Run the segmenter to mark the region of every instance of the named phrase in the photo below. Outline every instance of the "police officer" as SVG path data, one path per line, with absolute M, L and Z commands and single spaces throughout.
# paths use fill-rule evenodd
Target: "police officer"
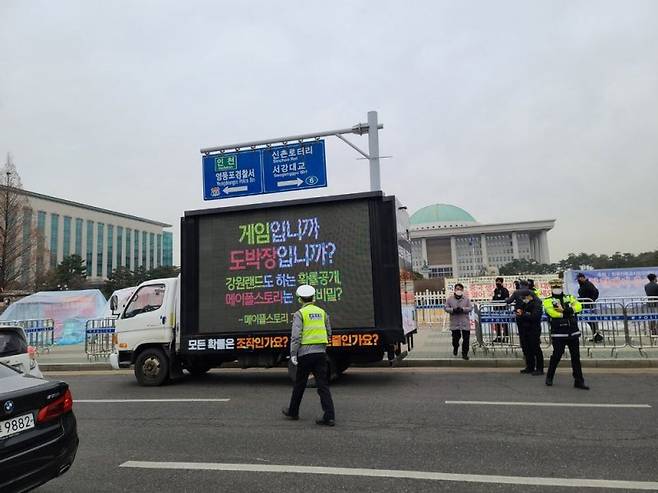
M 289 406 L 281 411 L 288 419 L 299 420 L 299 409 L 310 372 L 314 375 L 323 411 L 323 417 L 315 421 L 317 425 L 335 426 L 335 414 L 333 402 L 328 383 L 328 366 L 326 354 L 326 347 L 331 336 L 331 328 L 328 315 L 325 311 L 314 304 L 315 290 L 311 285 L 301 285 L 295 292 L 303 306 L 294 314 L 291 339 L 290 356 L 292 364 L 296 366 L 296 378 Z
M 528 289 L 523 289 L 518 291 L 521 298 L 521 303 L 517 304 L 515 310 L 517 326 L 524 356 L 526 363 L 526 367 L 520 372 L 524 374 L 531 374 L 536 376 L 545 374 L 543 370 L 544 366 L 543 353 L 541 349 L 541 320 L 543 313 L 542 302 L 532 290 Z
M 566 347 L 568 347 L 571 357 L 571 364 L 575 387 L 584 390 L 589 390 L 589 387 L 585 384 L 581 366 L 579 348 L 579 340 L 581 333 L 579 329 L 576 314 L 582 311 L 582 306 L 575 296 L 563 294 L 562 281 L 559 279 L 555 279 L 550 282 L 551 290 L 551 296 L 546 298 L 543 303 L 544 309 L 550 320 L 551 330 L 551 338 L 553 349 L 553 353 L 550 360 L 546 381 L 546 386 L 552 386 L 555 373 Z

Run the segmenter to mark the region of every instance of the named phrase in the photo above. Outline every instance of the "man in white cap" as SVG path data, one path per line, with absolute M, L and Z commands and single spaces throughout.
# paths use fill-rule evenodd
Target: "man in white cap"
M 309 285 L 302 285 L 297 288 L 296 294 L 303 306 L 294 315 L 292 329 L 290 356 L 291 362 L 297 367 L 295 382 L 289 406 L 281 411 L 288 419 L 299 420 L 299 409 L 310 372 L 314 375 L 323 411 L 323 417 L 315 421 L 317 425 L 335 426 L 335 415 L 333 402 L 329 387 L 326 348 L 331 337 L 331 328 L 328 315 L 325 311 L 314 304 L 315 289 Z

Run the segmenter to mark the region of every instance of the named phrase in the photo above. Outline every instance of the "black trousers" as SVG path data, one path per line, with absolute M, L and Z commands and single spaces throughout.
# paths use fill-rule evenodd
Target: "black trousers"
M 584 379 L 580 360 L 579 343 L 579 337 L 553 337 L 552 339 L 553 353 L 551 357 L 547 374 L 547 378 L 550 379 L 554 377 L 557 367 L 564 353 L 565 347 L 568 347 L 571 357 L 572 372 L 575 382 L 580 383 L 584 383 Z
M 317 389 L 324 415 L 322 416 L 326 420 L 335 420 L 335 412 L 332 397 L 329 389 L 328 376 L 328 367 L 326 353 L 314 353 L 299 357 L 298 362 L 295 382 L 288 410 L 289 414 L 293 416 L 298 416 L 300 406 L 306 387 L 309 376 L 312 372 L 315 378 Z
M 460 338 L 463 338 L 462 345 L 462 355 L 467 357 L 469 350 L 470 330 L 452 330 L 452 344 L 454 349 L 458 351 Z
M 543 371 L 544 365 L 543 353 L 541 347 L 541 327 L 536 327 L 534 328 L 519 328 L 519 337 L 522 350 L 526 363 L 526 369 L 534 371 Z

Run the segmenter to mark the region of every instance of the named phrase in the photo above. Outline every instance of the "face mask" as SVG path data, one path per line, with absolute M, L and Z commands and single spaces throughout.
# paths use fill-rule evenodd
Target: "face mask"
M 563 290 L 558 288 L 554 288 L 556 289 L 552 289 L 552 293 L 555 295 L 561 295 L 563 292 Z
M 498 288 L 501 288 L 502 286 L 502 284 L 496 284 L 497 289 Z
M 460 297 L 463 295 L 463 291 L 456 291 L 454 292 L 455 296 Z

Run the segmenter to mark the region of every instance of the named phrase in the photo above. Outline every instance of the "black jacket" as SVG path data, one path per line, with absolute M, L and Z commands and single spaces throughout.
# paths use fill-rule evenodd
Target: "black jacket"
M 499 288 L 497 286 L 494 291 L 492 301 L 497 302 L 503 302 L 509 298 L 509 293 L 508 289 L 503 286 Z M 506 307 L 495 307 L 494 310 L 497 311 L 506 310 Z
M 523 313 L 519 316 L 517 313 L 516 321 L 519 331 L 541 330 L 541 321 L 543 313 L 543 308 L 542 301 L 533 294 L 533 299 L 527 304 L 522 301 L 516 306 L 517 311 L 519 308 Z
M 650 282 L 645 285 L 644 289 L 647 296 L 658 296 L 658 282 Z
M 591 281 L 585 280 L 583 284 L 579 286 L 578 293 L 578 297 L 581 298 L 591 299 L 592 301 L 596 301 L 599 296 L 599 291 Z

